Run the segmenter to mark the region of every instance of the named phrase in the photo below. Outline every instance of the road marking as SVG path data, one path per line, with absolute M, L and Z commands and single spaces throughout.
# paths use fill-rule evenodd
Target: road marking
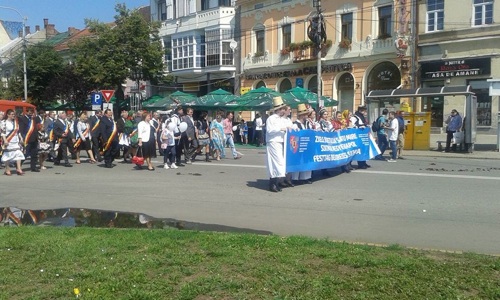
M 355 170 L 354 173 L 378 174 L 385 175 L 394 175 L 411 176 L 430 177 L 449 178 L 462 179 L 468 179 L 491 180 L 495 180 L 500 181 L 500 177 L 479 176 L 465 175 L 441 174 L 422 173 L 404 172 L 379 171 L 366 170 Z M 255 165 L 233 164 L 227 164 L 223 163 L 221 164 L 215 164 L 216 166 L 221 167 L 226 167 L 249 168 L 254 168 L 265 169 L 267 166 L 259 165 Z M 211 163 L 201 162 L 195 162 L 192 166 L 215 166 Z
M 493 180 L 495 180 L 500 181 L 500 177 L 478 176 L 463 175 L 441 174 L 419 173 L 401 172 L 379 171 L 356 170 L 355 173 L 372 173 L 384 175 L 392 175 L 413 176 L 432 177 L 449 178 L 470 179 Z

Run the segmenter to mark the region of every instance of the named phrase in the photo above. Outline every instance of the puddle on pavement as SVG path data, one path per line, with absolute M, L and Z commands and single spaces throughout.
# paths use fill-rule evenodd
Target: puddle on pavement
M 273 232 L 244 228 L 234 227 L 216 224 L 208 224 L 185 221 L 167 218 L 155 218 L 145 214 L 140 213 L 118 212 L 111 211 L 71 208 L 43 210 L 37 210 L 21 209 L 14 207 L 4 207 L 0 209 L 0 226 L 36 226 L 75 227 L 116 228 L 135 228 L 158 229 L 170 229 L 223 232 L 228 232 L 251 233 L 263 235 L 269 235 Z

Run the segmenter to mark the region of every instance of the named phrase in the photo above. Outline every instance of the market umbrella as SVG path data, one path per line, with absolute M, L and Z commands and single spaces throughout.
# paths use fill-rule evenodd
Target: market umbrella
M 233 101 L 237 101 L 238 97 L 227 91 L 222 89 L 218 89 L 196 99 L 195 103 L 192 107 L 209 110 L 220 108 L 227 103 Z
M 161 99 L 151 103 L 147 103 L 142 105 L 143 108 L 147 110 L 168 110 L 174 106 L 176 105 L 169 97 L 165 97 Z
M 299 87 L 295 87 L 283 93 L 282 96 L 285 102 L 291 106 L 292 108 L 296 108 L 300 103 L 308 104 L 314 107 L 317 107 L 318 96 L 317 94 L 306 89 Z M 338 105 L 338 101 L 326 96 L 322 96 L 321 98 L 324 102 L 324 107 L 329 107 Z
M 192 101 L 196 99 L 196 96 L 195 96 L 191 94 L 185 93 L 181 91 L 177 91 L 169 95 L 170 98 L 175 104 L 180 105 L 184 105 L 184 103 L 187 103 Z
M 155 103 L 165 98 L 165 97 L 158 95 L 153 95 L 142 102 L 143 107 L 144 106 L 146 105 Z
M 226 103 L 225 108 L 230 108 L 234 110 L 251 111 L 256 110 L 260 111 L 270 109 L 273 105 L 273 98 L 281 95 L 281 94 L 271 89 L 264 87 L 259 88 L 255 89 L 248 92 L 242 96 L 237 100 L 229 101 L 231 102 Z

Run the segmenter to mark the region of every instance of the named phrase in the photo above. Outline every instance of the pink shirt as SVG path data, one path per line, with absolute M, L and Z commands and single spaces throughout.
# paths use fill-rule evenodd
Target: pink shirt
M 232 121 L 226 118 L 226 119 L 223 120 L 223 122 L 224 134 L 228 135 L 229 134 L 233 135 L 232 126 Z

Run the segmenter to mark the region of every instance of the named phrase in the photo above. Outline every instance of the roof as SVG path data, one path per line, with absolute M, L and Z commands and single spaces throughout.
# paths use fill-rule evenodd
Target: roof
M 69 32 L 61 32 L 63 33 L 59 33 L 52 37 L 43 42 L 49 45 L 55 46 L 61 43 L 66 39 L 69 37 Z
M 19 21 L 10 21 L 0 20 L 0 22 L 5 30 L 9 36 L 10 39 L 12 40 L 18 37 L 19 37 L 19 31 L 20 33 L 23 29 L 23 23 Z
M 366 98 L 389 98 L 412 97 L 437 96 L 456 95 L 464 95 L 466 96 L 475 94 L 471 90 L 471 86 L 444 86 L 442 87 L 432 87 L 412 89 L 403 89 L 381 90 L 374 90 L 369 92 Z
M 75 42 L 83 38 L 92 34 L 88 28 L 84 28 L 86 29 L 80 30 L 76 33 L 72 35 L 68 35 L 68 37 L 63 41 L 54 46 L 55 51 L 61 51 L 68 50 L 70 44 Z

